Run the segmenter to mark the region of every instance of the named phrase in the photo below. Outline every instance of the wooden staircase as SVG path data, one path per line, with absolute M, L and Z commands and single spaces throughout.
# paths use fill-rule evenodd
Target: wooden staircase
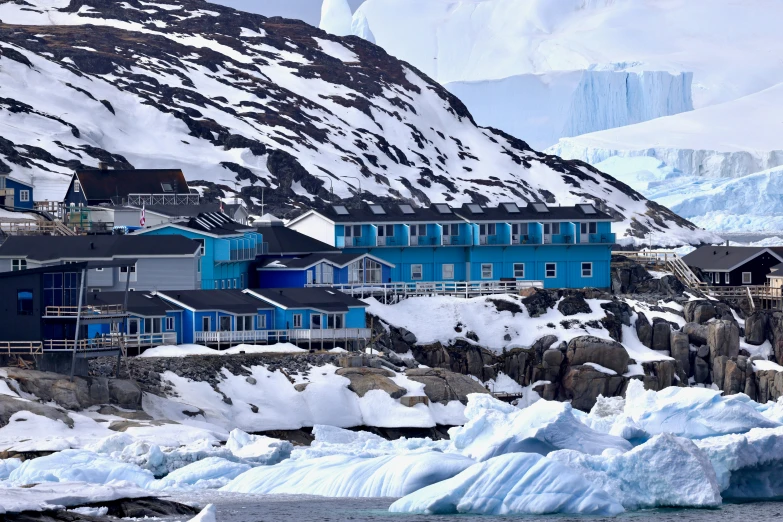
M 708 293 L 709 289 L 709 285 L 700 279 L 682 259 L 673 251 L 652 250 L 648 251 L 625 251 L 613 252 L 613 255 L 620 255 L 636 261 L 645 266 L 657 268 L 662 268 L 670 272 L 688 288 L 692 290 Z

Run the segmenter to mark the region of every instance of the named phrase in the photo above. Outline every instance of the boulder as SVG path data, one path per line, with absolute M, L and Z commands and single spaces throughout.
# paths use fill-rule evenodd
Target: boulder
M 707 343 L 710 349 L 710 356 L 712 361 L 719 356 L 725 356 L 729 358 L 736 358 L 739 354 L 739 329 L 735 322 L 724 320 L 718 320 L 708 324 L 707 335 Z
M 582 313 L 591 313 L 592 310 L 581 294 L 576 293 L 564 297 L 558 304 L 558 310 L 565 316 L 570 316 Z
M 642 364 L 645 372 L 644 381 L 645 389 L 658 391 L 673 385 L 675 381 L 674 377 L 676 369 L 676 361 L 668 360 L 656 361 Z
M 621 376 L 607 374 L 596 370 L 590 366 L 572 366 L 563 378 L 560 389 L 561 399 L 570 400 L 573 407 L 583 411 L 588 411 L 594 406 L 599 395 L 606 397 L 617 396 L 621 394 L 626 379 Z
M 110 401 L 110 397 L 108 381 L 110 379 L 103 377 L 100 377 L 91 379 L 89 390 L 91 401 L 95 404 L 108 404 Z
M 110 379 L 108 384 L 111 402 L 127 409 L 141 409 L 142 391 L 138 384 L 130 380 L 114 379 Z
M 370 390 L 381 390 L 387 393 L 393 398 L 397 399 L 403 396 L 407 393 L 406 389 L 399 386 L 390 379 L 395 374 L 387 370 L 376 368 L 360 367 L 362 368 L 340 368 L 335 373 L 349 379 L 350 383 L 349 388 L 361 398 Z
M 23 400 L 13 397 L 0 394 L 0 427 L 6 426 L 9 422 L 10 418 L 17 412 L 26 411 L 57 421 L 61 421 L 71 428 L 74 426 L 74 421 L 66 412 L 58 408 L 35 402 Z
M 535 352 L 530 353 L 530 351 L 517 348 L 506 352 L 503 361 L 503 372 L 519 384 L 526 385 L 526 376 L 528 372 L 528 362 L 534 363 L 535 356 Z
M 420 363 L 433 368 L 451 368 L 451 358 L 447 350 L 442 345 L 440 342 L 436 342 L 428 345 L 417 345 L 413 351 L 415 359 Z
M 744 373 L 736 362 L 732 360 L 728 360 L 725 365 L 724 372 L 724 377 L 722 389 L 724 390 L 724 395 L 731 395 L 744 392 L 745 386 L 745 375 Z
M 699 384 L 706 384 L 709 379 L 709 372 L 710 372 L 708 363 L 703 359 L 697 356 L 694 360 L 694 381 Z
M 652 344 L 651 349 L 658 351 L 670 352 L 670 348 L 671 328 L 669 323 L 663 319 L 659 318 L 655 318 L 653 322 L 652 331 Z
M 684 314 L 686 322 L 694 322 L 698 324 L 704 324 L 711 319 L 716 317 L 718 315 L 715 307 L 712 302 L 704 300 L 688 301 L 684 306 Z
M 776 361 L 783 362 L 783 312 L 773 312 L 768 318 L 769 323 L 768 324 L 769 327 L 767 337 L 771 342 Z
M 726 365 L 729 360 L 725 355 L 718 355 L 712 359 L 713 365 L 713 369 L 712 380 L 718 387 L 722 389 L 724 382 Z
M 671 356 L 674 358 L 678 365 L 679 371 L 678 375 L 682 383 L 687 383 L 688 377 L 690 374 L 690 345 L 688 335 L 680 331 L 672 331 L 670 335 L 670 344 Z
M 638 312 L 637 319 L 635 325 L 638 339 L 645 347 L 651 348 L 652 344 L 652 339 L 653 333 L 651 325 L 644 313 Z
M 681 329 L 682 332 L 688 335 L 689 343 L 699 347 L 707 344 L 707 326 L 689 322 L 684 325 Z
M 17 381 L 22 391 L 34 395 L 43 402 L 53 402 L 66 409 L 77 411 L 87 408 L 95 404 L 91 399 L 90 388 L 86 379 L 76 377 L 72 383 L 66 376 L 55 373 L 9 368 L 5 371 L 9 377 Z
M 535 351 L 535 354 L 538 356 L 539 360 L 545 351 L 553 346 L 558 340 L 557 336 L 551 335 L 545 335 L 545 336 L 535 341 L 532 347 Z
M 567 354 L 568 361 L 571 366 L 576 366 L 591 362 L 610 369 L 621 375 L 627 372 L 627 367 L 630 359 L 624 347 L 619 342 L 599 338 L 591 336 L 583 336 L 572 339 L 569 343 Z
M 534 318 L 545 314 L 557 304 L 555 294 L 543 289 L 536 289 L 533 293 L 523 298 L 522 302 L 525 306 L 530 316 Z
M 564 354 L 560 350 L 554 349 L 549 349 L 544 352 L 542 359 L 542 364 L 544 371 L 544 380 L 552 381 L 553 382 L 557 380 L 560 373 L 561 365 L 565 358 Z
M 768 315 L 764 312 L 758 311 L 750 314 L 745 321 L 745 340 L 748 344 L 755 345 L 761 345 L 766 341 L 767 335 Z
M 430 402 L 444 404 L 450 401 L 457 400 L 463 403 L 467 403 L 467 396 L 472 393 L 489 393 L 480 383 L 468 376 L 436 368 L 417 368 L 407 370 L 405 374 L 410 380 L 424 384 L 424 391 Z

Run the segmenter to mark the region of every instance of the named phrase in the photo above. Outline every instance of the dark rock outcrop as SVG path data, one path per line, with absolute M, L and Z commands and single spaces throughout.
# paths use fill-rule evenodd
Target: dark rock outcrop
M 589 362 L 594 363 L 614 371 L 621 375 L 627 372 L 627 369 L 630 358 L 624 347 L 620 343 L 591 336 L 582 336 L 574 339 L 569 342 L 567 356 L 569 365 L 574 366 L 582 365 Z
M 450 401 L 457 400 L 467 404 L 467 395 L 474 393 L 488 393 L 488 391 L 480 384 L 470 377 L 441 369 L 436 369 L 432 368 L 422 369 L 408 369 L 405 374 L 409 379 L 421 383 L 425 385 L 424 391 L 431 402 L 444 404 Z

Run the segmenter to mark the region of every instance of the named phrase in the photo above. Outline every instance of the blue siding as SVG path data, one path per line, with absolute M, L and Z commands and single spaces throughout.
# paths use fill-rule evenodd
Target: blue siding
M 304 287 L 307 282 L 313 277 L 308 277 L 308 273 L 313 271 L 298 270 L 262 269 L 258 269 L 259 288 L 287 288 Z
M 366 319 L 366 315 L 365 308 L 358 307 L 356 308 L 350 308 L 346 316 L 346 328 L 365 328 L 367 323 Z
M 34 208 L 34 201 L 33 186 L 11 178 L 6 178 L 6 188 L 14 190 L 14 197 L 13 206 L 17 208 L 30 209 Z M 22 201 L 22 191 L 27 191 L 27 201 Z

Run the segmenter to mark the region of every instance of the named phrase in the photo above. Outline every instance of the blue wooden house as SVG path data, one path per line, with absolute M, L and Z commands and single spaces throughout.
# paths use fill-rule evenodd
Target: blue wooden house
M 391 281 L 391 276 L 394 265 L 370 254 L 364 253 L 339 253 L 335 254 L 314 254 L 291 258 L 269 258 L 257 268 L 259 288 L 286 287 L 302 287 L 310 285 L 355 284 L 378 284 Z
M 345 253 L 366 253 L 392 266 L 390 276 L 393 283 L 442 282 L 542 281 L 547 288 L 610 287 L 610 271 L 611 249 L 616 237 L 611 231 L 612 217 L 589 204 L 564 207 L 551 207 L 543 203 L 521 205 L 510 202 L 493 207 L 466 204 L 458 208 L 445 204 L 434 204 L 427 208 L 418 208 L 405 204 L 368 204 L 356 209 L 336 204 L 321 212 L 312 210 L 288 223 L 289 227 L 334 245 Z
M 4 175 L 0 175 L 0 205 L 22 209 L 34 209 L 34 200 L 33 185 L 29 183 Z
M 258 299 L 274 307 L 273 328 L 281 330 L 308 330 L 312 331 L 331 330 L 366 329 L 366 303 L 338 291 L 327 288 L 268 288 L 245 290 L 245 293 Z
M 266 254 L 268 246 L 264 243 L 262 234 L 250 226 L 237 223 L 221 212 L 202 213 L 187 221 L 161 224 L 134 232 L 134 235 L 182 235 L 201 244 L 200 261 L 201 289 L 243 289 L 249 287 L 249 270 L 257 256 Z

